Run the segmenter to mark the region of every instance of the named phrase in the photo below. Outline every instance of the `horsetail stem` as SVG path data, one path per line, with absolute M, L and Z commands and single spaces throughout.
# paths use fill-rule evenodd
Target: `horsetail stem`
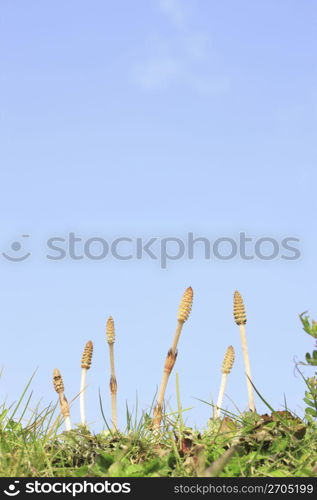
M 115 430 L 118 430 L 117 407 L 117 383 L 115 371 L 114 353 L 115 331 L 115 327 L 113 318 L 109 315 L 106 326 L 106 333 L 107 341 L 109 346 L 110 368 L 111 373 L 110 380 L 110 392 L 111 396 L 112 416 L 112 423 Z
M 82 425 L 86 425 L 85 402 L 86 381 L 87 371 L 91 366 L 92 357 L 93 353 L 93 344 L 91 340 L 86 343 L 83 353 L 81 363 L 81 367 L 82 369 L 81 374 L 80 397 L 80 416 Z
M 67 431 L 70 431 L 72 429 L 70 417 L 70 410 L 68 402 L 66 397 L 64 393 L 64 385 L 63 380 L 61 374 L 59 370 L 55 368 L 53 372 L 53 383 L 55 391 L 58 393 L 59 397 L 60 405 L 60 409 L 65 421 L 65 426 Z
M 217 418 L 220 414 L 220 410 L 222 406 L 223 398 L 227 382 L 228 375 L 231 371 L 234 362 L 235 356 L 235 352 L 233 346 L 229 346 L 226 351 L 223 361 L 222 366 L 222 374 L 220 387 L 219 392 L 216 409 L 215 408 L 214 417 Z
M 157 403 L 154 409 L 153 416 L 153 426 L 157 431 L 160 426 L 162 418 L 164 399 L 165 394 L 170 374 L 176 361 L 177 355 L 177 347 L 181 332 L 185 321 L 187 321 L 191 311 L 193 299 L 193 291 L 191 287 L 188 287 L 184 293 L 179 306 L 177 318 L 177 325 L 172 345 L 167 354 L 164 366 L 162 379 L 157 399 Z
M 254 395 L 253 390 L 251 374 L 250 360 L 249 358 L 247 342 L 245 326 L 247 320 L 245 308 L 243 300 L 239 292 L 235 290 L 234 295 L 234 318 L 236 323 L 239 327 L 243 355 L 247 382 L 248 400 L 248 404 L 250 411 L 255 411 Z

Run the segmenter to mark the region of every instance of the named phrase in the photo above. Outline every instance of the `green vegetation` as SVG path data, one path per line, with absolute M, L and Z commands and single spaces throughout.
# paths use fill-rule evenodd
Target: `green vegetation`
M 107 430 L 95 435 L 90 432 L 87 426 L 82 425 L 63 432 L 64 422 L 62 413 L 56 417 L 58 404 L 40 410 L 39 406 L 30 412 L 30 388 L 34 373 L 17 403 L 9 408 L 0 407 L 0 477 L 103 477 L 162 476 L 183 477 L 308 477 L 317 476 L 317 395 L 316 372 L 307 376 L 300 372 L 303 378 L 305 408 L 305 417 L 301 419 L 286 408 L 285 411 L 275 411 L 254 386 L 251 380 L 252 388 L 267 406 L 268 414 L 260 415 L 251 411 L 236 415 L 223 411 L 207 422 L 205 429 L 200 432 L 185 426 L 181 404 L 178 375 L 176 373 L 177 403 L 177 412 L 162 415 L 162 425 L 158 427 L 151 414 L 144 413 L 140 418 L 127 410 L 127 422 L 125 432 L 120 432 L 105 422 Z M 305 332 L 317 339 L 317 323 L 309 321 L 308 316 L 300 315 Z M 317 365 L 317 350 L 306 354 L 306 361 L 297 364 L 306 366 L 305 370 L 313 370 Z M 58 386 L 60 392 L 63 388 L 62 381 Z M 102 403 L 100 399 L 101 412 L 104 418 Z M 230 368 L 225 364 L 225 373 Z
M 317 475 L 316 461 L 317 439 L 317 425 L 312 422 L 304 422 L 287 411 L 261 415 L 249 412 L 234 418 L 227 416 L 222 419 L 211 419 L 207 427 L 202 433 L 185 427 L 179 414 L 166 416 L 164 429 L 159 437 L 154 434 L 152 428 L 152 419 L 145 414 L 136 425 L 131 426 L 132 418 L 128 416 L 128 426 L 124 434 L 108 431 L 93 436 L 85 426 L 66 432 L 58 432 L 61 423 L 59 419 L 53 423 L 53 408 L 49 407 L 43 412 L 33 416 L 32 421 L 23 426 L 21 419 L 17 420 L 7 417 L 7 410 L 3 410 L 1 415 L 0 448 L 1 463 L 0 476 L 52 477 L 57 476 L 91 477 L 146 476 L 187 476 L 202 477 L 229 476 L 233 477 L 270 476 L 288 477 Z
M 317 372 L 315 372 L 313 376 L 305 378 L 303 375 L 303 377 L 307 387 L 305 394 L 304 401 L 307 405 L 305 411 L 305 415 L 308 421 L 313 421 L 311 420 L 317 417 Z M 317 324 L 313 319 L 311 323 L 308 316 L 304 316 L 305 312 L 299 316 L 302 323 L 304 331 L 317 340 Z M 305 358 L 307 363 L 300 362 L 299 364 L 308 366 L 313 367 L 317 367 L 317 350 L 313 350 L 311 354 L 307 352 Z

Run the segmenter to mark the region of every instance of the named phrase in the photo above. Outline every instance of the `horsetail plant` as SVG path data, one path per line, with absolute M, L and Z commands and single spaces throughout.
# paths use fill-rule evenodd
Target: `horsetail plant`
M 242 346 L 243 357 L 244 359 L 245 371 L 247 380 L 248 400 L 249 410 L 254 412 L 255 408 L 253 388 L 251 381 L 251 371 L 248 350 L 246 335 L 245 325 L 247 320 L 244 303 L 242 298 L 239 292 L 235 290 L 234 295 L 234 318 L 236 323 L 239 327 Z
M 233 346 L 229 346 L 226 351 L 223 361 L 222 366 L 222 375 L 217 404 L 214 414 L 214 417 L 217 418 L 220 416 L 220 411 L 227 382 L 228 375 L 232 369 L 235 357 L 235 352 Z
M 81 367 L 82 369 L 81 374 L 80 397 L 80 412 L 81 424 L 85 426 L 86 425 L 85 404 L 86 379 L 87 373 L 91 366 L 92 357 L 93 351 L 93 344 L 90 339 L 86 344 L 83 353 L 81 363 Z
M 114 354 L 115 331 L 115 327 L 113 318 L 109 315 L 106 326 L 106 331 L 107 341 L 109 345 L 110 367 L 111 372 L 110 381 L 111 404 L 112 408 L 112 424 L 115 430 L 118 430 L 117 409 L 117 382 L 115 373 Z
M 68 402 L 64 393 L 64 385 L 63 380 L 61 374 L 59 370 L 55 368 L 53 372 L 53 383 L 55 391 L 58 393 L 59 397 L 61 413 L 63 415 L 65 422 L 66 431 L 70 431 L 72 429 L 70 417 L 70 410 Z
M 160 388 L 158 393 L 157 402 L 153 412 L 153 426 L 157 431 L 161 424 L 164 400 L 165 393 L 169 378 L 170 375 L 176 361 L 177 355 L 177 347 L 178 343 L 184 323 L 187 321 L 191 311 L 193 299 L 193 291 L 191 287 L 188 287 L 185 291 L 179 306 L 177 320 L 177 325 L 172 345 L 167 354 L 164 367 Z

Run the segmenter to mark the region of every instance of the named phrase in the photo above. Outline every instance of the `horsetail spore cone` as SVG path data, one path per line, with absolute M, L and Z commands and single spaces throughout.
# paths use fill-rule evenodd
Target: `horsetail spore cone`
M 222 366 L 222 373 L 224 374 L 228 374 L 231 372 L 233 365 L 235 357 L 235 352 L 233 346 L 229 346 L 225 354 Z
M 246 313 L 244 303 L 242 298 L 239 292 L 235 290 L 234 297 L 234 318 L 236 323 L 239 327 L 242 346 L 243 357 L 244 359 L 245 371 L 247 380 L 248 400 L 249 409 L 252 411 L 255 411 L 255 407 L 254 398 L 253 388 L 251 382 L 251 371 L 248 350 L 246 335 L 245 325 L 247 321 Z
M 115 341 L 115 329 L 113 317 L 109 316 L 106 326 L 106 332 L 107 340 L 108 344 L 113 344 Z
M 55 368 L 53 372 L 53 383 L 55 391 L 58 393 L 59 397 L 60 405 L 60 409 L 65 421 L 65 426 L 67 431 L 71 430 L 72 429 L 70 417 L 70 411 L 68 402 L 66 397 L 64 393 L 64 387 L 63 380 L 61 374 L 59 370 Z
M 184 293 L 179 306 L 177 318 L 177 325 L 172 346 L 169 350 L 165 361 L 162 379 L 158 395 L 156 407 L 154 408 L 153 417 L 153 425 L 156 429 L 160 427 L 162 416 L 164 397 L 170 374 L 174 366 L 177 355 L 177 347 L 181 332 L 185 321 L 187 321 L 191 311 L 193 299 L 193 291 L 191 287 L 188 287 Z
M 242 297 L 238 291 L 234 291 L 234 317 L 235 321 L 238 326 L 243 325 L 245 325 L 247 321 L 246 313 L 244 303 Z
M 119 429 L 118 428 L 117 411 L 117 382 L 115 372 L 114 353 L 115 331 L 114 319 L 110 316 L 107 321 L 106 328 L 106 333 L 107 341 L 109 345 L 110 367 L 111 372 L 110 381 L 111 404 L 112 406 L 112 423 L 115 430 Z
M 191 311 L 193 300 L 193 291 L 192 287 L 188 287 L 185 291 L 182 298 L 179 306 L 177 318 L 178 322 L 175 333 L 172 346 L 171 348 L 173 353 L 176 353 L 178 343 L 183 326 L 185 322 L 189 317 Z
M 59 394 L 59 395 L 64 393 L 64 386 L 61 374 L 59 370 L 55 368 L 53 372 L 53 383 L 55 391 Z
M 86 370 L 90 369 L 91 365 L 93 350 L 93 344 L 91 340 L 89 340 L 86 344 L 83 352 L 81 364 L 81 368 Z
M 235 356 L 235 352 L 233 346 L 229 346 L 226 351 L 223 361 L 222 366 L 222 375 L 218 398 L 214 416 L 215 416 L 215 418 L 219 417 L 223 399 L 224 394 L 227 382 L 228 375 L 231 371 L 234 362 Z
M 80 397 L 80 416 L 82 425 L 86 425 L 85 404 L 86 379 L 87 374 L 87 370 L 90 369 L 91 365 L 93 350 L 93 344 L 91 340 L 86 343 L 83 353 L 81 363 L 81 367 L 82 369 L 81 374 Z
M 180 321 L 185 322 L 188 318 L 190 314 L 192 306 L 193 298 L 193 291 L 191 287 L 188 287 L 185 291 L 182 298 L 181 302 L 179 306 L 178 315 L 178 321 Z

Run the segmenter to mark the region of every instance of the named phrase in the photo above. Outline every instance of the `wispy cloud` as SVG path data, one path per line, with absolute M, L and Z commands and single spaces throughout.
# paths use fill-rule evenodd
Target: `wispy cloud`
M 186 22 L 187 17 L 186 16 L 183 5 L 181 0 L 159 0 L 159 7 L 162 12 L 168 17 L 170 21 L 179 26 L 183 26 Z
M 187 75 L 187 81 L 191 88 L 202 94 L 210 95 L 214 96 L 224 94 L 230 90 L 230 80 L 228 77 L 219 75 L 202 76 L 191 73 Z
M 162 37 L 149 44 L 151 54 L 133 65 L 132 72 L 133 81 L 140 87 L 146 90 L 165 90 L 176 85 L 181 85 L 203 94 L 218 95 L 227 92 L 230 87 L 230 81 L 225 75 L 217 74 L 216 68 L 211 67 L 211 42 L 209 34 L 201 30 L 191 30 L 188 13 L 184 9 L 184 3 L 180 0 L 159 0 L 158 6 L 160 11 L 174 27 L 173 35 L 168 39 Z
M 182 72 L 182 68 L 179 61 L 163 57 L 159 59 L 148 60 L 144 63 L 141 63 L 135 66 L 133 70 L 133 75 L 135 82 L 139 83 L 144 89 L 152 90 L 157 89 L 162 89 L 167 87 L 172 83 L 178 80 L 179 77 Z
M 202 61 L 208 57 L 208 46 L 210 46 L 210 38 L 206 33 L 202 32 L 195 32 L 183 37 L 184 46 L 189 58 L 196 61 Z

